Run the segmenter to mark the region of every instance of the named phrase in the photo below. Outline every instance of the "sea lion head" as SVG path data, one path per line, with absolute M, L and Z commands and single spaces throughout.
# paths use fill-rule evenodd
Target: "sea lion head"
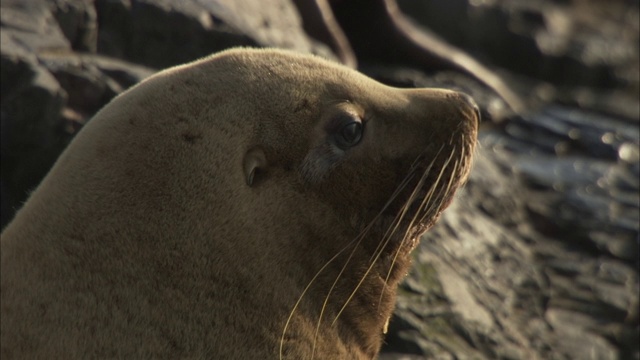
M 479 113 L 477 106 L 467 94 L 441 89 L 399 89 L 383 85 L 354 71 L 316 57 L 303 56 L 281 51 L 269 51 L 269 57 L 262 51 L 244 51 L 239 53 L 229 52 L 219 59 L 235 64 L 233 76 L 241 78 L 239 82 L 250 85 L 245 94 L 252 95 L 243 102 L 247 111 L 252 111 L 244 119 L 252 119 L 251 138 L 242 148 L 245 184 L 238 182 L 247 191 L 255 191 L 270 182 L 304 195 L 319 207 L 325 207 L 340 220 L 342 225 L 360 234 L 364 231 L 371 235 L 372 243 L 362 242 L 362 246 L 373 246 L 379 250 L 380 230 L 387 231 L 393 225 L 392 238 L 384 251 L 407 251 L 415 247 L 415 239 L 432 225 L 451 200 L 455 191 L 467 178 L 475 145 Z M 314 222 L 314 218 L 300 219 L 295 220 Z M 241 141 L 248 141 L 244 133 Z
M 292 231 L 288 242 L 285 262 L 302 261 L 305 275 L 301 285 L 307 286 L 290 313 L 290 322 L 296 311 L 312 311 L 317 318 L 314 345 L 320 338 L 322 323 L 335 325 L 338 318 L 344 316 L 344 330 L 369 358 L 378 351 L 382 332 L 393 305 L 395 286 L 407 270 L 410 252 L 415 246 L 420 235 L 432 226 L 469 173 L 479 118 L 478 108 L 470 97 L 461 93 L 440 89 L 399 89 L 386 86 L 351 70 L 316 57 L 301 56 L 286 52 L 227 52 L 218 60 L 229 62 L 239 83 L 247 84 L 246 93 L 252 95 L 242 102 L 249 113 L 240 118 L 251 122 L 250 128 L 242 138 L 229 153 L 242 154 L 243 169 L 235 165 L 236 183 L 253 200 L 264 195 L 267 199 L 254 212 L 269 212 L 263 223 L 275 222 Z M 305 333 L 302 322 L 295 325 L 286 323 L 281 351 L 287 354 L 284 340 L 290 331 L 296 334 Z M 272 211 L 273 205 L 284 211 Z
M 141 342 L 133 335 L 121 339 L 121 330 L 135 323 L 140 335 L 149 333 L 144 326 L 159 327 L 183 348 L 213 351 L 219 357 L 270 356 L 296 358 L 371 358 L 379 351 L 386 322 L 393 310 L 396 286 L 408 268 L 410 254 L 420 234 L 433 225 L 469 172 L 479 118 L 478 109 L 467 95 L 443 89 L 399 89 L 385 86 L 355 71 L 318 57 L 277 50 L 234 49 L 158 73 L 114 99 L 84 127 L 3 235 L 3 256 L 32 253 L 30 249 L 48 249 L 47 263 L 36 253 L 22 264 L 3 263 L 3 286 L 28 290 L 40 273 L 25 269 L 59 269 L 59 282 L 73 281 L 72 285 L 47 281 L 51 289 L 60 288 L 58 310 L 72 304 L 70 288 L 83 286 L 116 298 L 128 318 L 106 317 L 103 323 L 120 325 L 99 327 L 104 344 L 117 343 L 120 353 L 126 353 L 125 339 L 135 346 Z M 21 290 L 3 292 L 3 303 L 25 302 Z M 92 309 L 72 308 L 88 325 L 94 320 Z M 6 321 L 17 328 L 30 309 Z M 90 344 L 81 330 L 74 335 L 78 344 Z M 133 284 L 144 277 L 144 285 L 121 286 L 123 277 Z M 46 322 L 34 319 L 44 334 L 48 333 Z M 53 323 L 65 325 L 52 313 Z M 55 332 L 67 342 L 64 330 Z

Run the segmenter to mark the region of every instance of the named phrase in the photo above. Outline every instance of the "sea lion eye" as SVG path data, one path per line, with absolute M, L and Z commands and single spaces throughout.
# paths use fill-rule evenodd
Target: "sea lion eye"
M 336 143 L 340 148 L 345 149 L 357 145 L 360 141 L 362 137 L 362 123 L 356 121 L 352 121 L 342 126 L 339 130 L 336 137 Z

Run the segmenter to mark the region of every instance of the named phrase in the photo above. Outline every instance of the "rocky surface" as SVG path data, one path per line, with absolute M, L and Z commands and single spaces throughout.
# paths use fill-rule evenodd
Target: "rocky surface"
M 510 71 L 502 73 L 516 89 L 547 99 L 521 116 L 510 116 L 505 122 L 482 130 L 476 166 L 465 191 L 436 226 L 426 235 L 416 255 L 416 266 L 403 286 L 388 348 L 395 358 L 394 348 L 406 349 L 418 358 L 585 359 L 638 359 L 638 265 L 640 182 L 640 114 L 638 98 L 638 6 L 623 2 L 607 3 L 606 10 L 601 3 L 585 1 L 545 2 L 491 1 L 399 2 L 417 21 L 439 30 L 444 37 Z M 494 101 L 485 92 L 453 76 L 441 74 L 427 79 L 404 73 L 391 75 L 399 83 L 410 81 L 416 85 L 433 85 L 438 78 L 472 93 L 489 109 Z M 548 40 L 555 29 L 548 18 L 572 25 L 556 41 L 566 42 L 562 50 L 550 51 L 540 38 Z M 533 20 L 539 21 L 534 30 L 522 31 Z M 596 62 L 587 49 L 602 56 Z
M 450 63 L 414 40 L 386 41 L 362 31 L 362 19 L 348 15 L 361 12 L 384 33 L 392 33 L 399 24 L 383 17 L 385 12 L 365 11 L 357 1 L 159 0 L 1 0 L 1 198 L 3 227 L 46 172 L 67 143 L 92 115 L 117 94 L 161 68 L 192 60 L 232 46 L 273 46 L 314 53 L 340 60 L 386 83 L 398 86 L 439 86 L 463 89 L 479 100 L 485 116 L 477 158 L 469 183 L 416 250 L 414 268 L 401 288 L 398 306 L 380 359 L 639 359 L 638 338 L 640 178 L 640 85 L 638 3 L 634 1 L 558 0 L 453 0 L 397 1 L 421 39 L 441 38 L 464 49 L 491 68 L 528 104 L 528 110 L 514 115 L 486 76 L 477 76 L 477 67 Z M 396 0 L 375 0 L 381 10 Z
M 515 140 L 496 130 L 485 130 L 480 137 L 481 148 L 469 183 L 452 207 L 424 238 L 416 255 L 416 265 L 402 289 L 395 320 L 391 326 L 394 338 L 389 339 L 390 348 L 412 348 L 411 353 L 430 358 L 544 359 L 638 359 L 638 187 L 637 162 L 635 170 L 621 159 L 605 160 L 577 155 L 559 156 L 545 153 L 513 152 L 528 147 L 527 141 Z M 563 108 L 552 108 L 537 116 L 562 121 L 570 110 Z M 619 176 L 634 183 L 625 195 L 616 196 L 618 183 L 609 179 Z M 582 119 L 599 116 L 584 111 L 573 115 Z

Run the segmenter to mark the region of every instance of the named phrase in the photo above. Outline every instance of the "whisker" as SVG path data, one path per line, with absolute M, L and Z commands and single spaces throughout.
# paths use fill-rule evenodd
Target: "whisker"
M 397 222 L 395 219 L 394 222 L 393 229 L 389 235 L 389 229 L 381 240 L 376 251 L 374 251 L 375 256 L 369 266 L 352 292 L 337 314 L 332 323 L 333 326 L 360 287 L 368 275 L 388 244 L 391 240 L 392 236 L 398 228 L 408 209 L 426 180 L 427 176 L 423 173 L 421 178 L 409 197 L 409 198 L 405 203 L 400 213 L 400 217 L 396 216 Z M 444 144 L 439 150 L 425 172 L 428 172 L 431 168 L 444 147 Z M 389 274 L 385 280 L 385 285 L 388 278 Z M 379 246 L 383 243 L 382 247 Z
M 455 162 L 453 167 L 452 174 L 449 178 L 449 182 L 447 184 L 446 188 L 440 190 L 438 196 L 443 196 L 450 191 L 453 184 L 453 180 L 457 177 L 453 175 L 458 169 L 460 162 L 459 157 Z M 424 221 L 428 216 L 435 216 L 434 212 L 437 212 L 439 205 L 437 201 L 432 203 L 428 209 L 425 208 L 425 213 L 422 217 L 420 221 Z M 446 167 L 443 167 L 441 175 L 446 171 Z
M 365 229 L 357 238 L 358 242 L 336 278 L 330 290 L 325 299 L 321 313 L 319 322 L 320 322 L 326 305 L 329 297 L 336 285 L 347 266 L 357 247 L 371 228 L 372 228 L 376 221 L 381 217 L 384 212 L 391 204 L 399 194 L 410 181 L 414 174 L 409 174 L 397 188 L 394 192 L 391 197 L 370 223 L 369 223 Z M 340 311 L 336 317 L 337 318 L 340 314 L 344 308 L 344 306 Z M 316 331 L 316 336 L 318 331 L 320 323 L 318 325 Z M 335 322 L 335 319 L 332 323 L 332 326 Z
M 383 207 L 373 219 L 357 237 L 349 243 L 352 243 L 357 240 L 357 242 L 349 256 L 345 262 L 341 270 L 338 274 L 325 298 L 319 317 L 314 336 L 314 341 L 312 349 L 312 359 L 314 355 L 317 337 L 319 333 L 319 330 L 330 296 L 349 263 L 354 254 L 356 249 L 370 229 L 371 229 L 378 219 L 391 204 L 409 182 L 415 174 L 414 168 L 416 167 L 419 162 L 417 157 L 411 165 L 411 171 L 398 186 Z M 315 276 L 313 280 L 315 280 Z
M 299 305 L 309 289 L 322 272 L 343 252 L 351 245 L 355 242 L 355 238 L 339 251 L 330 259 L 323 265 L 321 269 L 317 272 L 304 289 L 300 296 L 294 305 L 285 324 L 282 335 L 280 343 L 279 352 L 279 358 L 282 359 L 283 358 L 283 354 L 284 340 L 286 336 L 286 332 L 293 316 Z
M 431 175 L 433 166 L 439 158 L 447 143 L 440 146 L 440 148 L 426 168 L 420 166 L 428 149 L 426 149 L 414 159 L 407 174 L 400 182 L 382 208 L 367 225 L 362 228 L 358 235 L 323 265 L 306 286 L 291 311 L 283 329 L 279 351 L 280 359 L 283 358 L 286 333 L 298 308 L 311 287 L 328 266 L 332 263 L 350 247 L 352 248 L 349 254 L 326 295 L 321 308 L 315 330 L 311 358 L 314 358 L 321 325 L 328 308 L 329 300 L 333 292 L 359 247 L 362 242 L 375 226 L 387 227 L 369 259 L 369 265 L 364 273 L 332 321 L 330 326 L 335 326 L 336 322 L 349 304 L 401 227 L 414 203 Z M 456 181 L 465 175 L 470 165 L 465 159 L 472 154 L 474 148 L 463 132 L 459 132 L 458 142 L 454 142 L 455 136 L 451 136 L 448 143 L 452 150 L 440 168 L 437 175 L 426 191 L 410 220 L 398 247 L 395 251 L 382 286 L 378 304 L 380 309 L 387 284 L 404 245 L 408 240 L 410 236 L 415 236 L 414 226 L 422 223 L 430 217 L 435 217 L 448 193 L 457 185 Z M 416 177 L 419 168 L 423 168 L 416 184 L 399 210 L 393 217 L 390 222 L 386 219 L 382 222 L 384 213 Z M 450 174 L 445 185 L 446 174 Z
M 389 227 L 378 244 L 371 257 L 369 260 L 370 263 L 375 263 L 375 259 L 377 258 L 379 251 L 381 251 L 386 247 L 386 243 L 385 239 L 390 239 L 393 235 L 397 229 L 401 221 L 409 207 L 408 205 L 412 202 L 416 194 L 416 190 L 420 188 L 424 182 L 424 174 L 423 174 L 417 185 L 412 192 L 408 201 L 406 201 L 401 210 L 394 218 L 391 223 Z M 433 159 L 425 171 L 429 172 L 431 168 L 434 163 Z M 395 192 L 399 194 L 399 191 Z M 416 173 L 414 171 L 413 175 Z M 394 198 L 398 195 L 396 194 Z
M 375 263 L 375 259 L 378 255 L 377 256 L 379 249 L 381 252 L 385 248 L 388 241 L 393 235 L 397 229 L 406 211 L 409 207 L 411 203 L 415 198 L 416 190 L 421 188 L 427 176 L 444 147 L 444 145 L 442 145 L 429 164 L 426 168 L 414 190 L 407 201 L 406 201 L 401 210 L 396 216 L 389 227 L 379 243 L 377 247 L 374 251 L 370 259 L 370 263 Z M 427 149 L 426 149 L 415 159 L 414 164 L 426 153 Z M 416 168 L 411 170 L 415 172 Z M 391 230 L 391 233 L 388 232 Z
M 315 331 L 314 336 L 314 340 L 312 348 L 312 359 L 313 359 L 315 351 L 316 342 L 323 316 L 331 294 L 348 265 L 358 247 L 365 236 L 373 225 L 373 222 L 371 222 L 360 232 L 350 243 L 356 242 L 349 256 L 345 262 L 342 268 L 336 277 L 326 296 L 321 309 Z
M 445 170 L 453 157 L 454 152 L 452 152 L 441 169 L 441 170 L 438 176 L 425 197 L 422 201 L 418 209 L 422 209 L 426 204 L 432 197 L 440 181 Z M 390 276 L 393 268 L 396 262 L 402 246 L 399 246 L 395 253 L 385 279 L 385 284 L 387 283 Z M 418 210 L 409 224 L 405 233 L 402 240 L 404 242 L 409 237 L 409 233 L 411 230 L 419 214 Z M 382 297 L 384 293 L 384 288 L 379 297 L 378 307 L 381 305 Z M 421 217 L 420 222 L 424 221 L 426 215 Z M 425 178 L 429 175 L 425 172 L 422 177 Z

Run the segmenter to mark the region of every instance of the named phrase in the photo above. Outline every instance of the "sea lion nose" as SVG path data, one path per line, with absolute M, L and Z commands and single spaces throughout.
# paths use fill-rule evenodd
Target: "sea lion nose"
M 481 113 L 479 108 L 477 104 L 473 98 L 469 95 L 464 93 L 459 93 L 459 95 L 460 99 L 464 101 L 468 106 L 472 108 L 476 116 L 477 121 L 480 122 L 481 118 Z

